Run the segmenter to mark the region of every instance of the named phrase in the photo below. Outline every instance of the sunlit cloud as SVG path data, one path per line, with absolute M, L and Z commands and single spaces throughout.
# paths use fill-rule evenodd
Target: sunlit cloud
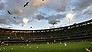
M 79 23 L 82 22 L 86 20 L 92 19 L 92 0 L 43 0 L 45 1 L 39 0 L 16 0 L 18 1 L 14 0 L 0 0 L 0 27 L 3 27 L 3 25 L 7 27 L 7 26 L 11 26 L 8 28 L 12 27 L 10 28 L 21 28 L 19 27 L 23 28 L 23 19 L 25 16 L 27 20 L 28 18 L 28 22 L 26 24 L 27 27 L 25 28 L 30 29 L 39 29 L 48 28 L 52 26 L 58 27 L 56 26 L 60 27 L 65 25 L 69 25 L 69 21 L 67 17 L 66 17 L 67 15 L 72 13 L 73 14 L 69 16 L 72 16 L 71 23 L 71 24 L 75 23 Z M 29 4 L 25 7 L 24 8 L 24 4 L 27 2 L 29 2 Z M 8 12 L 9 10 L 12 15 L 8 14 L 7 10 Z M 52 24 L 55 23 L 55 25 Z M 29 28 L 32 27 L 34 28 Z

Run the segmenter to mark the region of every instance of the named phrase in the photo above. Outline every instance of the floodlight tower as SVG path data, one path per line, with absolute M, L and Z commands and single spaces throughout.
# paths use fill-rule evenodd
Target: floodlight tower
M 68 18 L 69 22 L 70 25 L 71 23 L 71 19 L 73 18 L 73 14 L 71 13 L 70 13 L 65 16 Z

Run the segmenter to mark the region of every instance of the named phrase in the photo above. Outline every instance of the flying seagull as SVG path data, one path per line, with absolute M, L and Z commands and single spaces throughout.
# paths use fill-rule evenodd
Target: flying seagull
M 16 17 L 13 18 L 16 19 Z
M 32 28 L 31 26 L 30 28 Z
M 6 11 L 8 12 L 8 14 L 12 15 L 10 11 Z
M 28 6 L 29 2 L 26 2 L 24 6 L 24 7 Z
M 43 1 L 45 0 L 41 0 Z
M 57 23 L 55 22 L 51 23 L 54 25 Z

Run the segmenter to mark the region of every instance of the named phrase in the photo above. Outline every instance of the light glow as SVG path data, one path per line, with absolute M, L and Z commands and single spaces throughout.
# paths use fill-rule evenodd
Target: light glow
M 73 18 L 74 15 L 71 13 L 67 14 L 66 17 L 70 19 Z
M 75 14 L 69 13 L 65 16 L 68 18 L 69 22 L 69 25 L 71 23 L 71 19 L 75 16 L 73 15 Z
M 23 22 L 24 24 L 28 23 L 29 20 L 27 18 L 23 18 Z

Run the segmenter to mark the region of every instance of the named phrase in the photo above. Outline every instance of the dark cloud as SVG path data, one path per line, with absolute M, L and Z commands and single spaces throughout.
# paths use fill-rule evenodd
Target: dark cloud
M 92 13 L 92 6 L 88 6 L 87 8 L 83 10 L 83 14 L 86 14 L 91 15 Z
M 48 23 L 54 25 L 60 22 L 59 20 L 55 19 L 50 19 Z
M 86 8 L 91 5 L 92 5 L 92 0 L 73 0 L 69 1 L 69 2 L 67 6 L 67 9 L 72 10 L 76 10 L 74 11 L 78 10 L 82 10 Z
M 0 24 L 9 24 L 9 19 L 5 18 L 8 16 L 4 16 L 0 15 Z
M 37 14 L 36 19 L 40 20 L 44 19 L 44 16 L 40 15 L 38 15 Z
M 68 0 L 53 0 L 55 1 L 51 0 L 51 1 L 48 5 L 47 3 L 47 7 L 55 10 L 56 11 L 60 12 L 61 11 L 65 11 L 66 6 L 68 2 Z
M 1 2 L 0 5 L 0 10 L 3 9 L 4 9 L 5 5 L 4 7 L 4 3 Z
M 84 9 L 92 4 L 92 0 L 82 0 L 78 3 L 77 4 L 76 8 L 79 9 Z
M 48 23 L 53 25 L 58 23 L 59 22 L 60 22 L 59 18 L 54 16 L 52 16 L 48 19 Z

